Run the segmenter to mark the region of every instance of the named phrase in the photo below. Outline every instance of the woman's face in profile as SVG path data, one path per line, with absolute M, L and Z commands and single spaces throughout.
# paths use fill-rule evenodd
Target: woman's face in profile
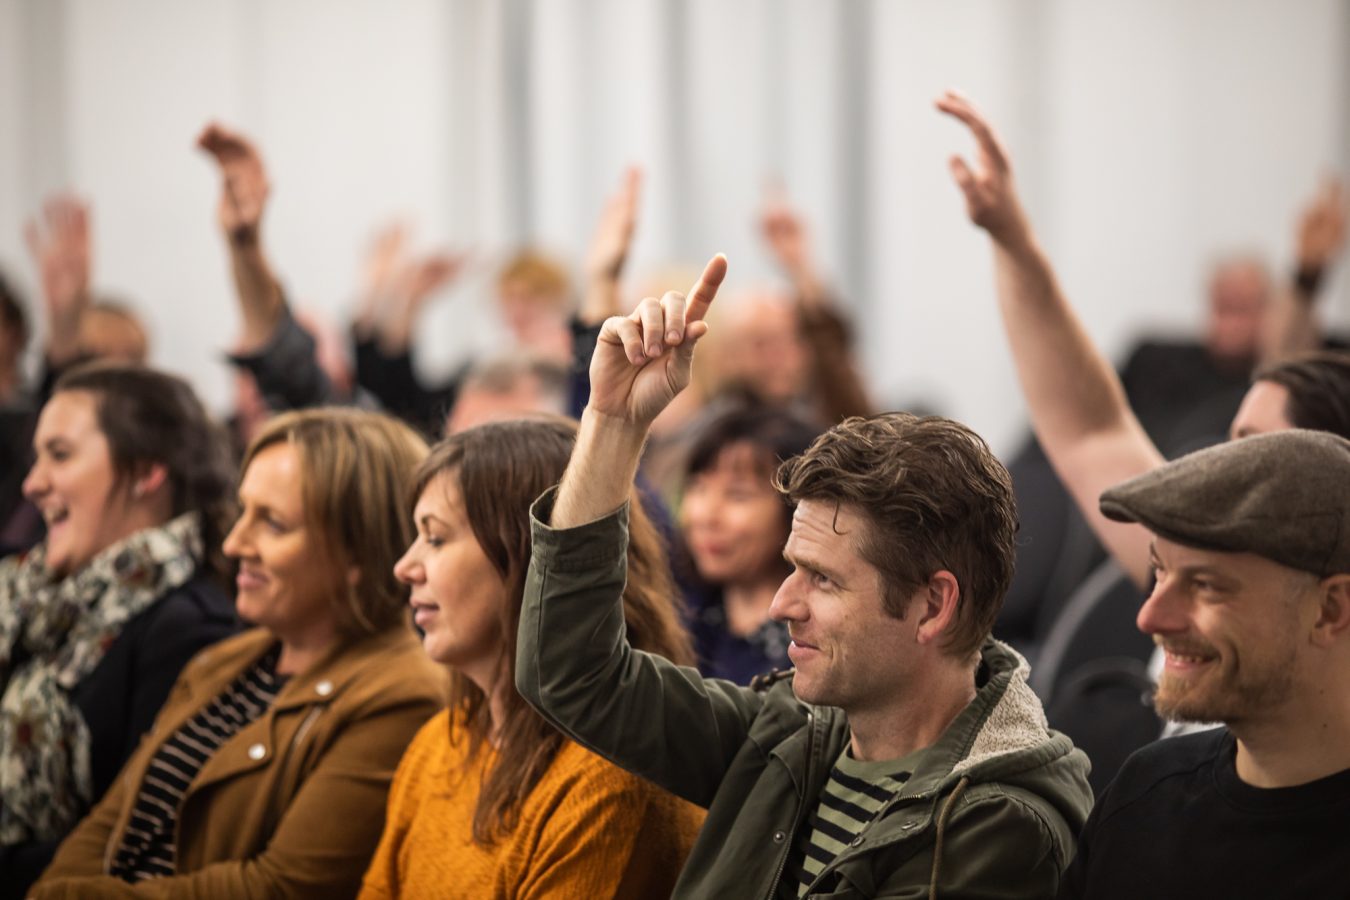
M 302 492 L 302 468 L 300 451 L 289 443 L 279 442 L 266 447 L 255 455 L 244 472 L 238 492 L 240 515 L 224 542 L 224 552 L 238 562 L 236 609 L 244 620 L 269 629 L 284 639 L 332 622 L 332 591 L 345 589 L 319 552 L 318 540 L 307 523 Z
M 501 616 L 508 599 L 505 581 L 486 555 L 470 527 L 456 471 L 440 473 L 427 484 L 413 509 L 417 537 L 395 567 L 395 576 L 411 587 L 410 599 L 416 624 L 423 632 L 424 649 L 434 661 L 457 669 L 487 691 L 495 680 L 502 649 Z
M 708 469 L 691 476 L 685 488 L 680 517 L 682 529 L 700 577 L 713 584 L 751 581 L 773 575 L 783 566 L 781 556 L 788 530 L 784 502 L 771 485 L 766 451 L 745 441 L 728 445 L 719 452 Z
M 34 462 L 23 484 L 24 496 L 37 507 L 47 525 L 46 565 L 49 576 L 59 579 L 84 567 L 102 550 L 138 529 L 132 519 L 129 491 L 118 486 L 109 444 L 97 421 L 97 397 L 89 391 L 70 390 L 56 392 L 42 409 L 34 436 Z

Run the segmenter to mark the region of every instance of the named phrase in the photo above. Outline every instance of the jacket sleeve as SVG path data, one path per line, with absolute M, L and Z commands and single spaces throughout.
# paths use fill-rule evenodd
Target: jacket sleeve
M 383 830 L 386 795 L 396 766 L 414 734 L 440 707 L 429 695 L 374 707 L 362 714 L 357 711 L 312 770 L 285 811 L 265 851 L 250 859 L 214 863 L 189 874 L 149 880 L 130 885 L 112 876 L 54 880 L 67 872 L 54 867 L 32 893 L 33 898 L 89 897 L 182 898 L 186 900 L 209 900 L 222 897 L 319 898 L 353 895 Z
M 542 523 L 550 517 L 555 488 L 538 499 L 532 512 L 533 551 L 525 588 L 516 659 L 516 684 L 523 697 L 565 733 L 584 746 L 681 797 L 707 808 L 736 753 L 741 749 L 762 703 L 760 694 L 724 681 L 702 678 L 695 668 L 677 666 L 664 658 L 632 649 L 626 640 L 622 606 L 628 539 L 626 506 L 601 520 L 571 529 L 555 530 Z
M 332 385 L 318 362 L 315 339 L 295 320 L 287 305 L 268 343 L 257 351 L 245 354 L 226 354 L 229 361 L 253 375 L 268 406 L 274 410 L 300 409 L 339 402 Z

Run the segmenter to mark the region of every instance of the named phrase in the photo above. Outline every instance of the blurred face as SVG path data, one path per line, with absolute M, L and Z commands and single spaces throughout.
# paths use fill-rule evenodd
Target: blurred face
M 770 578 L 780 580 L 784 568 L 781 554 L 788 534 L 784 501 L 772 487 L 765 458 L 769 453 L 744 441 L 723 448 L 710 468 L 691 477 L 686 487 L 681 506 L 681 525 L 700 577 L 712 584 L 746 583 Z
M 255 456 L 243 474 L 238 493 L 241 514 L 224 542 L 224 553 L 239 561 L 236 606 L 241 618 L 267 628 L 287 642 L 336 629 L 332 605 L 334 591 L 346 589 L 327 567 L 319 548 L 319 539 L 306 522 L 302 491 L 303 468 L 299 449 L 284 442 L 268 446 Z
M 500 283 L 498 301 L 502 318 L 518 344 L 548 358 L 565 359 L 570 358 L 571 338 L 566 324 L 565 299 L 562 295 L 537 291 L 527 280 L 513 278 Z
M 455 668 L 475 682 L 486 693 L 491 693 L 498 675 L 503 646 L 500 618 L 508 598 L 506 585 L 474 536 L 468 521 L 456 472 L 445 472 L 433 479 L 419 497 L 414 512 L 417 538 L 395 567 L 395 576 L 411 587 L 410 599 L 416 624 L 424 631 L 423 648 L 434 661 Z
M 1167 654 L 1154 703 L 1160 714 L 1176 720 L 1219 721 L 1233 726 L 1279 712 L 1295 693 L 1300 676 L 1300 648 L 1306 645 L 1306 631 L 1316 617 L 1316 578 L 1254 555 L 1204 551 L 1157 538 L 1152 552 L 1157 585 L 1139 613 L 1137 623 Z
M 146 335 L 138 322 L 125 313 L 95 306 L 87 309 L 81 315 L 79 321 L 78 345 L 83 353 L 90 357 L 134 364 L 145 363 L 148 351 Z
M 794 568 L 774 598 L 769 615 L 787 623 L 792 640 L 788 653 L 796 668 L 793 691 L 803 702 L 840 707 L 851 714 L 886 710 L 912 689 L 916 655 L 914 651 L 917 614 L 897 619 L 884 612 L 883 583 L 879 571 L 858 553 L 857 545 L 869 523 L 853 508 L 819 500 L 802 500 L 794 513 L 791 533 L 784 554 Z
M 1267 304 L 1268 284 L 1264 270 L 1257 264 L 1250 262 L 1233 262 L 1223 266 L 1214 274 L 1210 287 L 1210 315 L 1207 340 L 1211 354 L 1222 359 L 1247 360 L 1255 358 L 1259 349 L 1260 331 Z
M 809 350 L 801 335 L 796 313 L 791 304 L 775 297 L 760 297 L 741 304 L 733 311 L 729 329 L 728 344 L 736 349 L 734 355 L 727 363 L 729 376 L 743 380 L 770 403 L 787 403 L 803 392 L 806 387 L 810 362 Z
M 1284 386 L 1273 382 L 1261 380 L 1254 382 L 1247 392 L 1230 427 L 1230 439 L 1234 439 L 1294 428 L 1287 415 L 1289 392 Z
M 52 577 L 59 578 L 81 569 L 105 548 L 144 526 L 131 509 L 127 490 L 119 489 L 108 443 L 97 422 L 97 399 L 92 392 L 71 390 L 56 392 L 41 411 L 34 437 L 35 461 L 23 484 L 24 496 L 36 506 L 47 524 L 47 570 Z
M 509 390 L 497 391 L 479 385 L 467 384 L 461 388 L 445 426 L 445 434 L 450 435 L 484 423 L 517 417 L 536 412 L 561 412 L 556 409 L 550 409 L 550 402 L 539 379 L 532 375 L 525 375 L 518 379 Z

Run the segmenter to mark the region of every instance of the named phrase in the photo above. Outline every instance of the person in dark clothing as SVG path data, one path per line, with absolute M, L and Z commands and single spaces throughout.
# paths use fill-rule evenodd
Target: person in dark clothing
M 231 516 L 233 472 L 222 438 L 190 388 L 179 379 L 140 367 L 89 363 L 62 376 L 38 420 L 34 439 L 35 461 L 24 482 L 24 492 L 48 524 L 47 538 L 29 553 L 0 561 L 0 874 L 0 897 L 20 897 L 48 864 L 60 840 L 107 790 L 164 702 L 181 668 L 198 650 L 232 633 L 236 628 L 220 543 Z
M 1173 720 L 1224 723 L 1226 728 L 1158 741 L 1134 753 L 1101 797 L 1080 836 L 1079 851 L 1062 884 L 1060 898 L 1214 897 L 1241 898 L 1345 896 L 1350 867 L 1338 837 L 1350 812 L 1350 716 L 1342 690 L 1350 672 L 1350 441 L 1332 434 L 1289 428 L 1199 451 L 1110 489 L 1101 498 L 1102 513 L 1116 521 L 1139 523 L 1151 533 L 1155 588 L 1138 615 L 1138 626 L 1162 646 L 1167 661 L 1153 702 L 1160 713 Z
M 717 414 L 701 427 L 691 447 L 679 517 L 687 564 L 695 571 L 691 622 L 701 671 L 707 676 L 724 678 L 746 686 L 755 676 L 792 667 L 787 655 L 789 640 L 786 625 L 769 617 L 769 607 L 779 586 L 791 571 L 781 555 L 791 527 L 791 508 L 773 487 L 773 474 L 781 462 L 804 452 L 821 430 L 780 408 L 740 404 Z

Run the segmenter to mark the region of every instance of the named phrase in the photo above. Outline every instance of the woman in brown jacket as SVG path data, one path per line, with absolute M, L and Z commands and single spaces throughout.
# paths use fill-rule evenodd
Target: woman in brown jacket
M 392 576 L 393 565 L 412 537 L 403 502 L 426 447 L 410 429 L 385 416 L 353 410 L 313 410 L 280 416 L 257 436 L 245 456 L 239 494 L 242 512 L 223 547 L 239 563 L 237 607 L 241 617 L 259 627 L 203 652 L 187 667 L 150 732 L 104 799 L 63 844 L 33 894 L 37 897 L 338 897 L 353 894 L 381 832 L 386 795 L 396 765 L 414 733 L 445 704 L 444 675 L 426 657 L 407 621 L 406 590 Z

